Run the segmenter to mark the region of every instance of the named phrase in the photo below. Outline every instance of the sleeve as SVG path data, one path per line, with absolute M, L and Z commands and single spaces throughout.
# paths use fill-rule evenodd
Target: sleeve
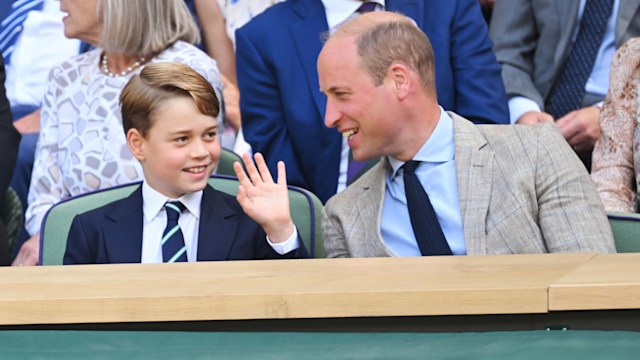
M 21 136 L 14 126 L 9 102 L 6 96 L 4 84 L 5 82 L 5 70 L 3 58 L 0 53 L 0 144 L 2 144 L 2 150 L 0 153 L 0 202 L 4 199 L 4 195 L 10 183 L 15 165 Z
M 456 112 L 471 120 L 475 123 L 489 123 L 506 124 L 510 123 L 507 99 L 501 74 L 501 70 L 492 49 L 492 42 L 489 36 L 486 24 L 476 0 L 460 0 L 452 23 L 451 38 L 451 64 L 454 76 Z
M 251 146 L 254 152 L 259 152 L 263 154 L 269 169 L 273 174 L 277 173 L 277 161 L 285 161 L 287 168 L 287 180 L 289 184 L 305 188 L 309 188 L 302 174 L 302 169 L 287 128 L 286 117 L 282 104 L 284 94 L 280 93 L 277 78 L 273 68 L 269 66 L 243 28 L 236 31 L 236 54 L 238 74 L 238 83 L 241 96 L 240 104 L 244 137 Z
M 502 77 L 506 91 L 508 97 L 521 96 L 535 101 L 540 108 L 544 108 L 543 97 L 536 88 L 532 80 L 533 68 L 533 56 L 538 43 L 538 34 L 531 0 L 497 0 L 494 6 L 490 28 L 490 35 L 494 42 L 494 51 L 498 62 L 502 67 Z
M 59 98 L 62 92 L 60 86 L 62 69 L 55 67 L 50 72 L 48 83 L 41 110 L 41 128 L 36 148 L 31 182 L 28 195 L 28 206 L 25 216 L 25 226 L 30 235 L 38 234 L 44 215 L 49 208 L 61 200 L 67 198 L 70 194 L 63 181 L 63 173 L 58 160 L 58 128 L 59 120 L 57 110 Z
M 619 49 L 613 59 L 610 71 L 610 87 L 600 115 L 601 136 L 596 144 L 593 152 L 592 179 L 607 211 L 636 212 L 634 200 L 637 195 L 636 182 L 636 176 L 634 168 L 634 137 L 637 137 L 638 86 L 640 82 L 640 38 L 636 38 L 629 41 Z
M 540 227 L 548 252 L 552 253 L 563 252 L 580 252 L 615 253 L 615 247 L 611 230 L 605 211 L 586 170 L 575 153 L 566 142 L 554 124 L 541 124 L 536 147 L 536 152 L 535 190 L 538 201 L 538 216 Z

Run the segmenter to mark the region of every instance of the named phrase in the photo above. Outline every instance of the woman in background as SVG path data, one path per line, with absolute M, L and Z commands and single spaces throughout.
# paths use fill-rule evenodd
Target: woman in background
M 640 107 L 638 93 L 640 82 L 640 38 L 633 38 L 628 41 L 616 52 L 611 65 L 609 90 L 600 115 L 601 137 L 595 146 L 593 154 L 592 179 L 603 202 L 606 211 L 633 212 L 639 212 L 640 208 L 637 192 L 640 179 L 640 129 L 638 125 L 638 118 Z

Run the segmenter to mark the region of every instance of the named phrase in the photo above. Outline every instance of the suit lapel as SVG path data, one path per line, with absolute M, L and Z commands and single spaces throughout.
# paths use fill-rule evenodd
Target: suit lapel
M 354 224 L 353 229 L 364 229 L 364 231 L 360 231 L 353 234 L 354 243 L 365 244 L 369 244 L 370 249 L 372 256 L 382 256 L 379 254 L 385 254 L 389 256 L 393 256 L 384 243 L 380 233 L 381 223 L 382 206 L 384 200 L 386 185 L 386 177 L 390 166 L 387 159 L 384 158 L 360 179 L 364 180 L 356 182 L 353 186 L 359 186 L 360 193 L 356 195 L 355 199 L 359 199 L 357 208 L 359 224 Z
M 229 206 L 224 197 L 218 192 L 208 185 L 204 190 L 202 199 L 198 240 L 198 248 L 197 261 L 216 261 L 228 259 L 229 252 L 236 237 L 237 227 L 237 222 L 233 219 L 237 214 L 235 210 Z
M 325 97 L 319 90 L 319 84 L 317 72 L 317 58 L 321 50 L 324 43 L 322 36 L 328 31 L 328 27 L 323 6 L 320 0 L 300 0 L 295 4 L 293 10 L 300 18 L 290 24 L 290 31 L 296 51 L 305 74 L 306 79 L 310 92 L 313 96 L 319 114 L 324 114 L 326 103 Z
M 558 35 L 559 39 L 557 44 L 557 48 L 555 52 L 554 61 L 557 64 L 562 64 L 568 54 L 570 48 L 572 38 L 577 25 L 577 19 L 580 1 L 581 0 L 556 0 L 555 3 L 557 16 L 556 17 L 557 27 L 559 31 Z M 558 66 L 557 68 L 562 68 Z
M 636 15 L 637 11 L 640 6 L 640 0 L 621 0 L 620 3 L 616 22 L 615 33 L 615 38 L 616 48 L 622 47 L 622 42 L 625 34 L 631 22 Z
M 140 185 L 130 196 L 122 201 L 121 206 L 115 207 L 112 213 L 105 215 L 109 221 L 106 221 L 102 227 L 106 250 L 109 257 L 106 262 L 113 263 L 140 263 L 142 251 L 143 223 L 142 196 L 142 188 Z
M 454 130 L 456 174 L 464 235 L 468 254 L 486 254 L 486 222 L 492 187 L 492 167 L 494 156 L 493 151 L 486 146 L 486 141 L 476 126 L 456 114 L 449 112 L 454 121 Z

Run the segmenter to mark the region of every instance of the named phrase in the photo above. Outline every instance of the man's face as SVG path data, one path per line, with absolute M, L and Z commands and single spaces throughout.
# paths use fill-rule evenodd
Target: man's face
M 331 39 L 323 49 L 318 59 L 318 69 L 320 89 L 327 97 L 325 124 L 328 128 L 335 127 L 348 140 L 348 144 L 353 153 L 354 159 L 361 161 L 393 154 L 396 147 L 393 140 L 398 126 L 402 119 L 394 118 L 395 97 L 391 80 L 387 75 L 380 86 L 375 86 L 370 76 L 360 65 L 355 43 L 351 38 Z
M 218 161 L 221 150 L 217 135 L 217 122 L 215 118 L 199 112 L 193 100 L 187 97 L 178 97 L 165 102 L 153 117 L 153 122 L 145 137 L 141 137 L 139 145 L 140 153 L 132 151 L 141 162 L 147 183 L 155 190 L 170 198 L 177 198 L 187 193 L 201 190 L 207 185 L 208 179 Z

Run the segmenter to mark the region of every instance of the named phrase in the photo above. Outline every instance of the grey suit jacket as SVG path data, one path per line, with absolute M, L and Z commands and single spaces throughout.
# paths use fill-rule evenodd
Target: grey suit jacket
M 533 100 L 543 109 L 550 93 L 553 89 L 571 47 L 573 33 L 578 25 L 577 18 L 580 0 L 497 0 L 494 7 L 490 29 L 490 35 L 494 42 L 494 49 L 498 62 L 503 66 L 502 75 L 508 97 L 523 96 Z M 633 37 L 640 36 L 640 0 L 621 0 L 616 23 L 615 33 L 616 49 Z
M 552 124 L 501 126 L 487 125 L 477 126 L 453 113 L 449 113 L 454 121 L 456 175 L 466 248 L 468 255 L 571 252 L 592 252 L 605 253 L 616 252 L 611 230 L 601 202 L 584 167 L 556 128 Z M 393 256 L 381 237 L 380 225 L 387 175 L 391 168 L 386 158 L 342 192 L 331 198 L 326 205 L 323 216 L 323 234 L 327 257 L 370 257 Z

